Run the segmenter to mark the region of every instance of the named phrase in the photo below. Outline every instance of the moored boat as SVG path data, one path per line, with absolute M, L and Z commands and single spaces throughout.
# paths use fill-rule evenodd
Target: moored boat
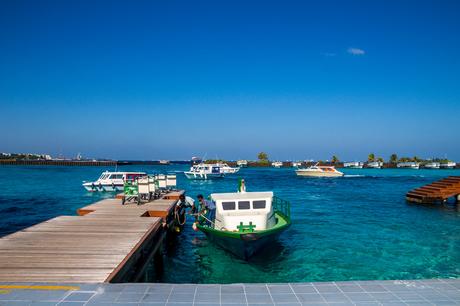
M 358 169 L 362 169 L 364 165 L 364 163 L 362 162 L 352 161 L 354 162 L 345 162 L 343 166 L 345 167 L 343 168 L 351 168 Z
M 299 168 L 297 167 L 301 167 L 302 163 L 303 162 L 292 162 L 292 167 Z
M 438 162 L 428 162 L 430 163 L 426 163 L 424 166 L 424 168 L 429 169 L 439 169 L 440 167 L 440 163 Z
M 279 161 L 274 161 L 273 163 L 272 161 L 272 166 L 276 168 L 279 168 L 283 166 L 283 163 Z
M 370 168 L 381 169 L 383 166 L 383 162 L 379 161 L 372 161 L 374 162 L 369 162 L 367 163 L 367 167 Z
M 249 258 L 275 239 L 286 229 L 290 226 L 291 222 L 290 215 L 290 203 L 274 196 L 273 192 L 240 192 L 238 193 L 217 193 L 211 194 L 211 199 L 216 203 L 216 213 L 215 220 L 208 220 L 204 219 L 200 222 L 195 223 L 196 228 L 204 233 L 208 239 L 239 257 L 247 260 Z
M 224 173 L 220 167 L 212 164 L 208 164 L 200 163 L 201 164 L 194 165 L 191 167 L 189 171 L 184 171 L 184 175 L 189 179 L 200 180 L 204 180 L 218 178 L 223 178 L 225 174 Z
M 296 174 L 299 176 L 316 177 L 340 177 L 344 175 L 344 173 L 337 170 L 336 170 L 334 166 L 319 166 L 318 163 L 314 165 L 307 168 L 303 168 L 299 169 L 296 170 Z
M 449 162 L 442 163 L 440 164 L 440 168 L 445 169 L 451 169 L 455 168 L 457 164 L 454 162 L 449 161 Z
M 220 167 L 223 173 L 226 174 L 233 174 L 237 173 L 240 169 L 240 167 L 231 167 L 226 163 L 217 163 L 216 166 Z
M 404 168 L 415 169 L 419 169 L 420 165 L 418 162 L 401 162 L 396 164 L 397 168 Z
M 119 191 L 123 190 L 125 181 L 131 181 L 136 179 L 147 174 L 144 172 L 116 172 L 104 171 L 101 175 L 97 180 L 92 182 L 88 182 L 84 181 L 82 185 L 86 190 L 91 191 Z
M 241 168 L 243 167 L 247 167 L 248 165 L 248 161 L 246 160 L 238 160 L 237 162 L 237 166 Z

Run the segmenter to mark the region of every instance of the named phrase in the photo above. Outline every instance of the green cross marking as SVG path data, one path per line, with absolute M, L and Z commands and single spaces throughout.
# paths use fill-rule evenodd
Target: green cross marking
M 240 232 L 254 232 L 254 230 L 256 226 L 257 225 L 253 225 L 252 222 L 249 222 L 249 225 L 244 225 L 243 222 L 240 222 L 240 225 L 237 226 L 237 228 L 239 231 Z

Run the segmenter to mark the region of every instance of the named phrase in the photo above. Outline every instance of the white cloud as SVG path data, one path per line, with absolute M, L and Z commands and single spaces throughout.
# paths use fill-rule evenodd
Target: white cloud
M 355 55 L 364 55 L 365 53 L 366 52 L 362 49 L 356 48 L 348 48 L 347 52 L 350 54 Z

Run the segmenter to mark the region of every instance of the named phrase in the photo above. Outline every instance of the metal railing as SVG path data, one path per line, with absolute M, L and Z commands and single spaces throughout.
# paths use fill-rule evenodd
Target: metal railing
M 274 196 L 273 199 L 272 204 L 275 212 L 277 212 L 281 213 L 290 219 L 290 202 Z

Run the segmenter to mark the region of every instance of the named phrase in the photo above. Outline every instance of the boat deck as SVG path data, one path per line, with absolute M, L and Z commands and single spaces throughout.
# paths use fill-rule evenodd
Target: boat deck
M 154 248 L 162 242 L 163 225 L 169 217 L 181 191 L 167 194 L 162 198 L 139 206 L 133 203 L 122 205 L 120 199 L 106 199 L 77 210 L 78 216 L 59 216 L 4 237 L 0 239 L 0 282 L 59 282 L 63 283 L 74 282 L 82 283 L 119 281 L 129 274 L 131 269 L 142 255 L 143 250 Z
M 460 195 L 460 176 L 450 176 L 440 180 L 413 190 L 409 191 L 406 195 L 406 200 L 410 202 L 421 203 L 441 203 L 452 197 Z

